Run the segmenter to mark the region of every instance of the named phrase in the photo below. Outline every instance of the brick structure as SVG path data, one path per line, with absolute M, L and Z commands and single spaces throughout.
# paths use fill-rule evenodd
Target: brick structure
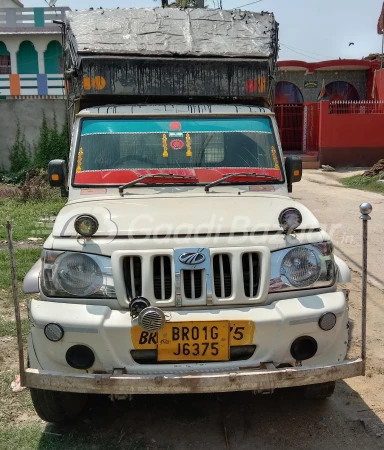
M 317 102 L 324 83 L 326 88 L 333 83 L 337 91 L 337 86 L 334 82 L 341 82 L 341 86 L 346 83 L 351 86 L 350 93 L 356 90 L 358 97 L 354 98 L 340 98 L 344 95 L 341 91 L 338 100 L 364 100 L 371 99 L 373 76 L 375 70 L 379 68 L 379 61 L 353 60 L 335 60 L 315 63 L 309 63 L 301 61 L 282 61 L 278 63 L 279 69 L 278 82 L 286 82 L 294 84 L 302 95 L 304 102 Z M 286 103 L 276 98 L 277 103 Z M 333 88 L 332 92 L 336 91 Z

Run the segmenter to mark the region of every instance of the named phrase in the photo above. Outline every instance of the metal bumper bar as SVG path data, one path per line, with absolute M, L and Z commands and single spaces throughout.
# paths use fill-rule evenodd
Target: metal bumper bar
M 202 373 L 158 375 L 137 375 L 79 374 L 34 370 L 36 369 L 26 369 L 26 387 L 67 392 L 98 394 L 158 394 L 203 393 L 260 390 L 267 390 L 329 382 L 364 375 L 364 364 L 362 358 L 358 358 L 328 366 L 307 368 L 301 367 L 278 369 L 272 364 L 265 364 L 263 369 L 248 369 L 222 373 Z

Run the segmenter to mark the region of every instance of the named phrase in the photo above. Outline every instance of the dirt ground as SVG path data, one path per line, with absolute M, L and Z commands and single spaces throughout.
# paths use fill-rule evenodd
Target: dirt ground
M 89 408 L 76 426 L 79 431 L 107 429 L 115 436 L 116 448 L 129 448 L 123 445 L 132 434 L 141 435 L 146 449 L 202 449 L 217 450 L 226 449 L 247 450 L 258 448 L 268 450 L 277 450 L 282 448 L 303 449 L 384 449 L 384 285 L 382 232 L 384 220 L 384 196 L 340 187 L 335 180 L 340 174 L 324 174 L 318 171 L 306 171 L 302 183 L 294 186 L 293 196 L 310 208 L 323 224 L 341 224 L 333 235 L 337 252 L 353 269 L 353 281 L 347 286 L 350 290 L 350 314 L 352 322 L 353 345 L 350 351 L 352 357 L 359 354 L 361 298 L 361 222 L 359 218 L 359 204 L 366 200 L 371 201 L 374 207 L 369 238 L 370 248 L 369 259 L 370 281 L 368 292 L 368 353 L 367 376 L 339 382 L 334 395 L 326 401 L 305 401 L 300 394 L 300 389 L 277 390 L 273 395 L 256 396 L 249 392 L 232 394 L 134 397 L 131 401 L 111 402 L 105 397 L 95 397 L 91 399 Z M 15 370 L 16 340 L 0 338 L 0 367 Z M 28 423 L 41 423 L 32 412 L 27 414 L 23 413 L 15 417 L 15 422 Z M 74 433 L 73 429 L 48 426 L 47 431 L 60 434 Z

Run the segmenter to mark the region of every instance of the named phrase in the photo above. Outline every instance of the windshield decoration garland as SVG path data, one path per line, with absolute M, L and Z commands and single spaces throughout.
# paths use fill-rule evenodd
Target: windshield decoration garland
M 169 156 L 168 153 L 168 149 L 167 134 L 164 133 L 163 136 L 162 140 L 163 146 L 163 158 L 167 158 Z
M 77 173 L 83 172 L 82 171 L 83 153 L 83 149 L 81 146 L 78 153 L 77 165 L 76 172 Z
M 187 151 L 186 154 L 187 157 L 192 157 L 191 144 L 191 140 L 190 133 L 187 133 L 186 136 Z
M 279 164 L 276 150 L 274 146 L 272 144 L 271 149 L 272 155 L 274 162 L 274 169 L 279 170 L 280 168 Z

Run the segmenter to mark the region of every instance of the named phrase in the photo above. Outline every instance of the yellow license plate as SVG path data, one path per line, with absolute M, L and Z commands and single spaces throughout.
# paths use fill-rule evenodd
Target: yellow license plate
M 230 348 L 229 343 L 230 327 L 228 321 L 208 322 L 199 322 L 190 322 L 166 323 L 165 328 L 158 332 L 158 361 L 228 361 Z

